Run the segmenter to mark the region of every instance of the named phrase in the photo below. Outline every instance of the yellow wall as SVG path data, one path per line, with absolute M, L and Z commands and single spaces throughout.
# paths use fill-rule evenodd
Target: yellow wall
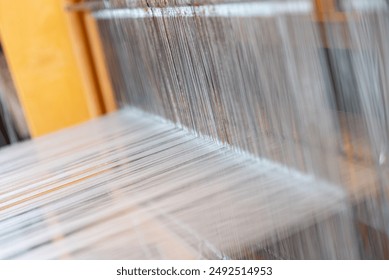
M 37 136 L 85 121 L 98 115 L 99 111 L 87 95 L 87 90 L 83 84 L 81 74 L 77 65 L 70 38 L 67 22 L 67 16 L 64 10 L 62 1 L 58 0 L 0 0 L 0 37 L 20 99 L 25 111 L 26 117 L 32 136 Z

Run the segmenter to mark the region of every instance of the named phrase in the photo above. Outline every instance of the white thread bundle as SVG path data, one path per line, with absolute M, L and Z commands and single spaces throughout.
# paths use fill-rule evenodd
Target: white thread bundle
M 241 256 L 243 248 L 258 250 L 278 238 L 319 221 L 324 229 L 330 227 L 332 216 L 347 215 L 345 207 L 345 194 L 335 187 L 309 177 L 290 172 L 274 164 L 239 155 L 226 147 L 196 136 L 167 123 L 162 123 L 144 115 L 138 111 L 127 110 L 121 113 L 51 136 L 15 146 L 2 151 L 1 165 L 9 161 L 8 169 L 1 170 L 1 242 L 0 257 L 5 258 L 160 258 L 234 257 Z M 324 256 L 330 258 L 356 256 L 353 247 L 337 248 L 328 248 Z M 305 253 L 317 258 L 319 253 L 306 248 Z M 251 248 L 249 244 L 257 244 L 258 248 Z M 20 176 L 20 169 L 24 169 L 24 176 Z
M 264 157 L 334 183 L 347 190 L 358 212 L 367 213 L 369 217 L 360 220 L 379 220 L 378 225 L 385 221 L 385 216 L 377 205 L 377 197 L 385 193 L 387 179 L 377 175 L 377 168 L 372 158 L 366 157 L 366 151 L 377 146 L 365 140 L 376 130 L 374 139 L 387 146 L 387 139 L 381 134 L 389 131 L 373 116 L 377 112 L 385 112 L 386 104 L 380 102 L 382 109 L 374 108 L 358 117 L 352 115 L 357 109 L 357 97 L 353 95 L 342 101 L 347 113 L 336 112 L 336 100 L 332 91 L 331 76 L 341 79 L 341 93 L 337 92 L 336 98 L 346 94 L 350 83 L 344 83 L 346 67 L 332 55 L 336 53 L 330 49 L 330 62 L 322 49 L 326 46 L 320 26 L 313 18 L 313 1 L 259 1 L 235 3 L 227 1 L 204 1 L 192 6 L 192 2 L 128 1 L 109 1 L 105 10 L 95 12 L 105 41 L 113 79 L 122 104 L 129 104 L 169 119 L 191 130 L 259 157 Z M 377 3 L 370 5 L 361 1 L 340 1 L 344 10 L 357 10 L 364 15 L 377 10 Z M 350 129 L 350 124 L 359 128 L 354 119 L 370 119 L 371 124 L 362 131 Z M 374 19 L 379 18 L 382 26 L 387 18 L 387 5 L 381 1 L 379 5 L 383 16 L 372 15 Z M 325 31 L 326 37 L 341 36 L 332 29 L 334 24 L 328 24 Z M 352 64 L 352 68 L 369 71 L 368 62 L 363 61 L 358 65 Z M 354 40 L 372 41 L 356 30 Z M 366 89 L 358 93 L 369 99 L 372 91 Z M 362 72 L 358 82 L 365 80 L 371 81 L 371 77 Z M 377 255 L 366 253 L 367 258 L 385 255 L 379 247 Z M 355 53 L 361 53 L 366 47 L 354 46 Z M 334 62 L 344 68 L 330 67 Z M 352 18 L 346 24 L 353 28 Z M 380 34 L 382 39 L 387 38 L 387 34 Z M 378 80 L 371 85 L 379 85 Z M 377 72 L 370 72 L 376 77 Z
M 119 113 L 71 130 L 1 151 L 0 229 L 8 229 L 0 233 L 0 257 L 7 258 L 257 258 L 388 258 L 386 223 L 387 164 L 385 160 L 388 145 L 386 73 L 387 8 L 386 3 L 380 3 L 381 10 L 362 2 L 342 1 L 342 7 L 360 12 L 358 21 L 350 14 L 341 27 L 327 23 L 322 30 L 312 16 L 314 6 L 311 0 L 250 1 L 239 3 L 231 1 L 102 1 L 104 8 L 93 13 L 99 24 L 111 76 L 118 100 L 123 107 L 132 106 Z M 352 53 L 351 57 L 326 46 L 339 42 L 343 28 L 348 31 Z M 350 94 L 350 85 L 357 89 L 360 102 Z M 154 119 L 139 109 L 160 117 Z M 355 78 L 344 75 L 352 71 Z
M 262 157 L 266 157 L 304 171 L 337 180 L 337 168 L 323 157 L 336 155 L 336 135 L 328 110 L 330 101 L 326 95 L 319 53 L 317 47 L 319 38 L 314 24 L 304 9 L 293 17 L 283 10 L 271 17 L 265 16 L 242 17 L 240 13 L 234 14 L 236 4 L 230 4 L 229 14 L 224 7 L 219 15 L 218 4 L 209 8 L 216 16 L 203 16 L 194 10 L 191 17 L 187 14 L 183 17 L 178 9 L 175 17 L 169 9 L 169 15 L 165 17 L 140 18 L 130 13 L 125 17 L 116 18 L 114 9 L 112 17 L 103 28 L 107 29 L 106 49 L 113 49 L 117 56 L 112 72 L 122 72 L 123 77 L 113 75 L 116 84 L 125 83 L 124 87 L 116 90 L 122 95 L 122 102 L 140 107 L 145 110 L 167 118 L 197 132 L 211 137 Z M 316 117 L 321 119 L 320 129 L 315 121 Z M 253 7 L 260 10 L 262 1 Z M 297 150 L 295 142 L 304 144 Z M 281 6 L 289 1 L 276 1 Z M 309 5 L 311 1 L 299 1 Z M 165 9 L 159 9 L 158 14 L 163 13 Z M 246 5 L 246 10 L 250 11 L 250 5 Z M 310 63 L 304 63 L 304 59 L 308 59 Z M 102 16 L 109 14 L 109 9 Z M 96 17 L 102 15 L 98 11 Z

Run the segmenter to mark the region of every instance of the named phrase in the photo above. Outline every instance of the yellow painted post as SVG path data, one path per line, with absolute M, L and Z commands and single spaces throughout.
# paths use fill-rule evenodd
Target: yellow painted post
M 338 22 L 342 22 L 346 20 L 346 15 L 340 11 L 338 11 L 336 5 L 335 0 L 315 0 L 314 5 L 315 3 L 315 7 L 316 19 L 321 22 L 325 21 Z
M 101 114 L 100 105 L 95 103 L 91 90 L 86 86 L 76 60 L 75 54 L 72 47 L 67 20 L 62 1 L 58 0 L 35 0 L 31 1 L 19 0 L 0 0 L 0 32 L 5 53 L 26 117 L 32 136 L 37 136 L 85 121 Z
M 93 114 L 100 115 L 104 113 L 104 107 L 97 76 L 96 70 L 94 66 L 93 59 L 89 43 L 86 29 L 83 18 L 84 12 L 82 11 L 66 11 L 65 7 L 72 4 L 82 2 L 82 0 L 63 0 L 62 5 L 66 15 L 66 19 L 70 32 L 70 38 L 72 43 L 73 49 L 85 88 L 87 101 L 89 108 Z

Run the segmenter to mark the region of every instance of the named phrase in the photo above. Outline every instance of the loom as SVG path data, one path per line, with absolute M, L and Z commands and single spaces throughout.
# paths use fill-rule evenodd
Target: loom
M 221 0 L 109 0 L 105 1 L 67 1 L 68 24 L 72 39 L 88 38 L 87 42 L 75 44 L 76 57 L 85 86 L 85 107 L 93 120 L 43 136 L 49 129 L 27 101 L 23 102 L 34 139 L 0 149 L 0 257 L 4 259 L 349 259 L 389 259 L 388 157 L 389 117 L 389 70 L 389 5 L 388 1 L 346 0 L 341 1 L 285 0 L 251 0 L 243 1 Z M 69 121 L 76 116 L 81 103 L 74 102 L 72 106 L 62 102 Z

